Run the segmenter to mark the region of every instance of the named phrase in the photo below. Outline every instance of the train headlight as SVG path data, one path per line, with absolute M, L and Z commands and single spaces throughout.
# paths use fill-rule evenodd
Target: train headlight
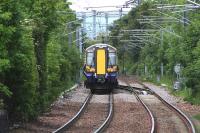
M 113 66 L 113 70 L 116 71 L 117 71 L 117 66 Z
M 110 73 L 114 72 L 117 72 L 118 70 L 117 66 L 113 66 L 111 69 L 111 67 L 107 68 L 107 72 L 109 73 L 112 72 Z
M 95 72 L 95 68 L 92 68 L 91 67 L 90 72 Z
M 107 68 L 107 72 L 111 72 L 111 68 Z
M 90 72 L 90 66 L 86 66 L 86 72 Z

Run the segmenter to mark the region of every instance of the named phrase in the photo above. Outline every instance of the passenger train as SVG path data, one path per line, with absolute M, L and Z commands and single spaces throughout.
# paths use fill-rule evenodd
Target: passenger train
M 110 91 L 115 87 L 118 85 L 117 78 L 118 74 L 117 57 L 117 49 L 110 45 L 106 44 L 96 44 L 88 47 L 85 51 L 85 62 L 83 72 L 86 78 L 86 80 L 84 83 L 86 87 L 87 88 L 91 89 L 92 93 L 93 92 L 96 90 L 102 89 Z

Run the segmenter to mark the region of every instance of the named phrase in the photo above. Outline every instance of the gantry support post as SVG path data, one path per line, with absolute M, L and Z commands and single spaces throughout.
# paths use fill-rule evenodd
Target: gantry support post
M 95 41 L 96 37 L 96 10 L 91 11 L 93 12 L 93 38 Z

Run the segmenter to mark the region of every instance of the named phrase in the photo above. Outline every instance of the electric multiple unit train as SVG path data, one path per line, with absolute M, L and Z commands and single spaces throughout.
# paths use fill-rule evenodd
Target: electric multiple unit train
M 117 80 L 118 73 L 117 58 L 117 50 L 113 46 L 106 44 L 96 44 L 88 47 L 85 52 L 85 56 L 84 75 L 85 75 L 87 79 L 84 84 L 85 84 L 86 88 L 87 88 L 91 89 L 92 93 L 94 90 L 102 89 L 111 91 L 118 83 Z

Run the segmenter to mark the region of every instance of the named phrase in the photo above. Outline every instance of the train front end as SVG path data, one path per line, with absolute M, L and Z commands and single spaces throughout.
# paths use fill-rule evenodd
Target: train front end
M 113 46 L 106 44 L 96 44 L 87 48 L 85 52 L 86 53 L 84 69 L 84 74 L 86 77 L 85 86 L 93 91 L 93 90 L 102 89 L 112 90 L 115 86 L 117 86 L 118 67 L 117 64 L 117 57 L 116 48 L 113 47 Z

